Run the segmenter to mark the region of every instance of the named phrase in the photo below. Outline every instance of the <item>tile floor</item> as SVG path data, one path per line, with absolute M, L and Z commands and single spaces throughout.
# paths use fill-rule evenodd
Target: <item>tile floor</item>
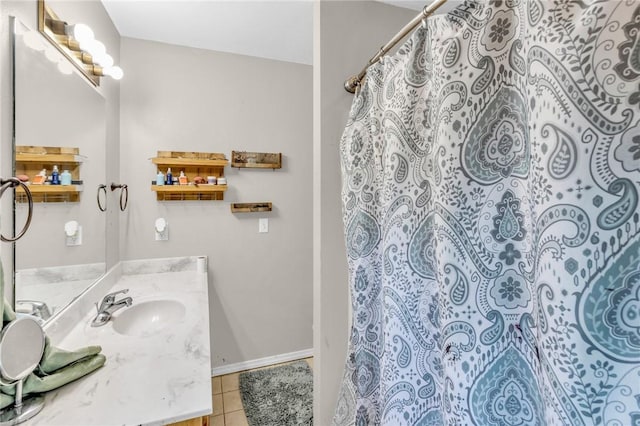
M 213 413 L 210 419 L 210 426 L 248 426 L 241 400 L 239 389 L 239 373 L 233 373 L 227 375 L 212 377 L 213 405 Z M 313 369 L 313 357 L 305 359 L 309 364 Z M 274 367 L 273 366 L 263 367 L 259 369 Z

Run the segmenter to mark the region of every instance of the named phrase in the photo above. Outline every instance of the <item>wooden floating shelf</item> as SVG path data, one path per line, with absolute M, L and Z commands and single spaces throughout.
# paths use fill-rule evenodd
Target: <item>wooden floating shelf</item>
M 31 193 L 34 202 L 75 202 L 79 201 L 79 196 L 83 189 L 83 185 L 29 185 L 29 189 Z M 16 190 L 16 202 L 27 202 L 26 194 L 23 188 L 19 187 Z
M 231 166 L 235 168 L 252 168 L 273 169 L 277 169 L 281 168 L 281 166 L 276 164 L 266 163 L 253 163 L 255 164 L 247 163 L 231 163 Z
M 32 154 L 16 153 L 15 158 L 16 162 L 30 163 L 67 164 L 76 164 L 80 163 L 84 160 L 81 156 L 72 154 Z
M 222 200 L 225 192 L 227 189 L 227 185 L 209 185 L 202 184 L 198 185 L 152 185 L 151 189 L 156 192 L 158 201 L 170 201 L 211 200 Z
M 211 185 L 201 184 L 199 185 L 152 185 L 151 189 L 156 192 L 173 193 L 198 193 L 219 192 L 223 192 L 227 190 L 227 185 Z
M 231 166 L 235 168 L 253 168 L 276 169 L 280 169 L 282 166 L 282 153 L 262 153 L 256 152 L 232 151 L 231 160 Z
M 190 160 L 194 159 L 211 160 L 222 160 L 226 161 L 225 155 L 221 153 L 199 152 L 170 151 L 157 151 L 157 157 L 162 158 L 180 159 L 182 158 Z
M 240 213 L 263 212 L 267 212 L 272 211 L 272 202 L 262 202 L 258 203 L 230 203 L 232 213 Z
M 71 147 L 55 147 L 33 146 L 22 146 L 16 146 L 15 161 L 18 162 L 41 163 L 54 164 L 52 163 L 71 164 L 81 163 L 83 161 L 83 157 L 79 155 L 79 148 Z
M 226 160 L 215 160 L 199 159 L 177 158 L 154 157 L 151 159 L 154 164 L 159 165 L 171 167 L 171 166 L 200 167 L 225 167 L 230 163 Z
M 62 193 L 81 192 L 83 189 L 83 185 L 29 185 L 29 189 L 32 194 L 57 193 Z M 17 193 L 24 193 L 25 191 L 20 187 L 16 188 Z

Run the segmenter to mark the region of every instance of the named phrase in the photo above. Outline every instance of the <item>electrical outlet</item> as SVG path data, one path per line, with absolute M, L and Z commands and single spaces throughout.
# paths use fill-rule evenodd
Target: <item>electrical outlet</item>
M 167 241 L 169 240 L 168 229 L 168 225 L 167 225 L 163 232 L 158 232 L 156 229 L 155 234 L 155 241 Z
M 259 233 L 268 233 L 269 231 L 269 229 L 268 218 L 259 218 Z
M 168 225 L 167 221 L 163 218 L 158 218 L 155 222 L 155 241 L 165 241 L 169 240 L 169 236 Z
M 82 245 L 82 226 L 78 225 L 75 234 L 71 236 L 67 235 L 66 236 L 66 246 L 78 246 Z

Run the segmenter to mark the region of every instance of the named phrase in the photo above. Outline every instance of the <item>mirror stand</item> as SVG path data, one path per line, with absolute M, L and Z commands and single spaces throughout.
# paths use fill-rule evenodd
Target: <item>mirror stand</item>
M 0 426 L 11 426 L 16 425 L 30 419 L 39 413 L 44 407 L 44 396 L 31 396 L 24 400 L 23 400 L 22 395 L 23 379 L 16 383 L 16 392 L 15 403 L 13 407 L 8 407 L 0 413 Z

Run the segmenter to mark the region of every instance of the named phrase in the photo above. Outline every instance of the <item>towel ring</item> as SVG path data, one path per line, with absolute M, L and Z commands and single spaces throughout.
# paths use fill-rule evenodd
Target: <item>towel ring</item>
M 25 192 L 28 202 L 28 212 L 27 219 L 23 228 L 20 233 L 12 238 L 7 238 L 0 234 L 0 240 L 4 242 L 14 242 L 20 239 L 26 233 L 30 226 L 32 218 L 33 212 L 33 199 L 32 194 L 28 186 L 16 177 L 12 177 L 7 179 L 0 178 L 0 199 L 8 188 L 13 188 L 21 186 Z
M 125 184 L 119 184 L 111 183 L 111 191 L 113 191 L 118 188 L 120 188 L 120 195 L 119 202 L 120 210 L 124 212 L 125 211 L 128 204 L 128 186 Z M 123 198 L 124 195 L 124 200 Z
M 98 186 L 97 193 L 97 201 L 98 207 L 100 211 L 105 212 L 107 208 L 106 204 L 107 194 L 107 187 L 105 184 L 101 184 Z M 102 189 L 104 192 L 105 204 L 103 208 L 103 206 L 100 199 L 100 193 Z

